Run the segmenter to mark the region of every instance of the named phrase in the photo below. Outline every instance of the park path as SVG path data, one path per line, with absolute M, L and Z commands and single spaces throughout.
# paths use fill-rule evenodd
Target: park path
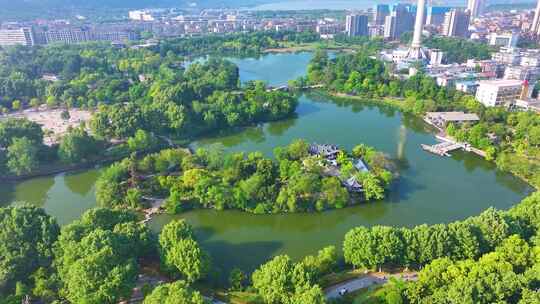
M 408 273 L 386 274 L 374 273 L 370 273 L 358 278 L 347 281 L 330 287 L 325 290 L 325 294 L 327 299 L 340 298 L 339 291 L 345 288 L 349 293 L 374 285 L 386 284 L 391 277 L 402 279 L 406 281 L 417 281 L 417 274 L 412 272 Z

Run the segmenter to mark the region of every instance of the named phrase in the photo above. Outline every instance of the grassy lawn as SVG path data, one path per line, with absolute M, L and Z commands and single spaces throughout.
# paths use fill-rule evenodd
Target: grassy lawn
M 345 270 L 338 272 L 328 274 L 322 277 L 319 281 L 319 285 L 324 288 L 327 288 L 338 284 L 353 279 L 363 276 L 364 274 L 365 269 L 357 269 L 353 270 Z
M 382 287 L 381 285 L 377 285 L 375 286 L 371 286 L 367 288 L 361 289 L 355 292 L 350 294 L 351 298 L 351 302 L 349 303 L 356 304 L 375 304 L 380 303 L 380 302 Z
M 248 292 L 227 292 L 219 291 L 221 292 L 216 292 L 216 298 L 227 303 L 236 304 L 262 304 L 263 302 L 262 301 L 257 294 Z

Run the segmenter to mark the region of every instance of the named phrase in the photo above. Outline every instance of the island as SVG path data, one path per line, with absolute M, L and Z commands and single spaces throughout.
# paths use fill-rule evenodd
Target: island
M 311 143 L 302 140 L 297 140 L 284 147 L 277 147 L 274 151 L 274 158 L 266 158 L 261 152 L 245 153 L 225 153 L 218 149 L 198 149 L 193 153 L 185 149 L 168 149 L 140 158 L 133 156 L 114 164 L 104 171 L 96 184 L 96 193 L 98 204 L 105 207 L 128 207 L 136 209 L 155 208 L 162 207 L 167 213 L 176 214 L 193 208 L 236 209 L 257 214 L 291 212 L 312 212 L 345 207 L 366 201 L 381 200 L 395 176 L 391 171 L 392 163 L 385 155 L 371 147 L 361 144 L 354 147 L 350 153 L 336 145 Z

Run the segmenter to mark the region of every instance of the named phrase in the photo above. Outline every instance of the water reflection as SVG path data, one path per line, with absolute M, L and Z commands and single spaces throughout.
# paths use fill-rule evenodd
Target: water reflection
M 292 119 L 288 119 L 281 121 L 273 122 L 269 124 L 268 125 L 266 130 L 273 136 L 279 136 L 283 135 L 286 131 L 295 126 L 297 118 L 290 118 Z
M 76 193 L 82 196 L 89 195 L 91 190 L 93 189 L 94 183 L 81 183 L 81 178 L 89 180 L 89 181 L 93 180 L 93 181 L 97 180 L 99 175 L 99 171 L 95 170 L 89 170 L 91 171 L 75 172 L 65 174 L 64 178 L 64 182 L 66 186 L 71 192 Z
M 406 160 L 405 155 L 405 148 L 407 141 L 407 129 L 402 123 L 399 128 L 398 132 L 397 151 L 396 155 L 398 160 L 403 161 L 401 160 Z
M 18 202 L 25 202 L 33 205 L 37 207 L 43 207 L 48 198 L 49 198 L 48 193 L 55 183 L 55 179 L 47 177 L 34 178 L 36 179 L 27 180 L 17 184 L 10 183 L 6 183 L 0 187 L 0 191 L 2 203 L 15 201 Z

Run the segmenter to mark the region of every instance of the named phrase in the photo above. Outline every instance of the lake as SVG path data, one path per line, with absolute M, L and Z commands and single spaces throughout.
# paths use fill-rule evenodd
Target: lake
M 424 223 L 445 223 L 478 214 L 491 206 L 503 209 L 511 207 L 533 190 L 527 184 L 510 174 L 497 170 L 494 165 L 471 153 L 457 152 L 447 159 L 423 152 L 419 145 L 435 143 L 434 135 L 421 119 L 403 114 L 388 107 L 375 104 L 342 101 L 336 102 L 315 93 L 301 96 L 296 116 L 283 121 L 268 123 L 210 136 L 192 143 L 193 147 L 220 147 L 228 151 L 261 151 L 270 157 L 275 146 L 287 145 L 296 138 L 303 138 L 311 142 L 332 143 L 348 149 L 360 143 L 368 144 L 385 153 L 397 163 L 400 177 L 393 185 L 384 201 L 367 203 L 345 209 L 311 214 L 253 215 L 236 211 L 197 210 L 176 216 L 160 215 L 149 224 L 156 231 L 173 218 L 184 218 L 193 225 L 203 247 L 209 251 L 216 267 L 225 271 L 237 266 L 249 270 L 277 254 L 286 253 L 297 259 L 328 245 L 340 245 L 346 232 L 357 225 L 375 225 L 412 226 Z M 99 173 L 98 168 L 87 171 L 33 179 L 14 184 L 0 185 L 0 200 L 7 204 L 17 201 L 27 201 L 42 207 L 63 225 L 75 219 L 85 210 L 94 206 L 94 183 Z M 312 53 L 269 54 L 256 59 L 233 59 L 240 66 L 240 76 L 243 81 L 261 79 L 272 85 L 284 84 L 290 79 L 303 75 Z

